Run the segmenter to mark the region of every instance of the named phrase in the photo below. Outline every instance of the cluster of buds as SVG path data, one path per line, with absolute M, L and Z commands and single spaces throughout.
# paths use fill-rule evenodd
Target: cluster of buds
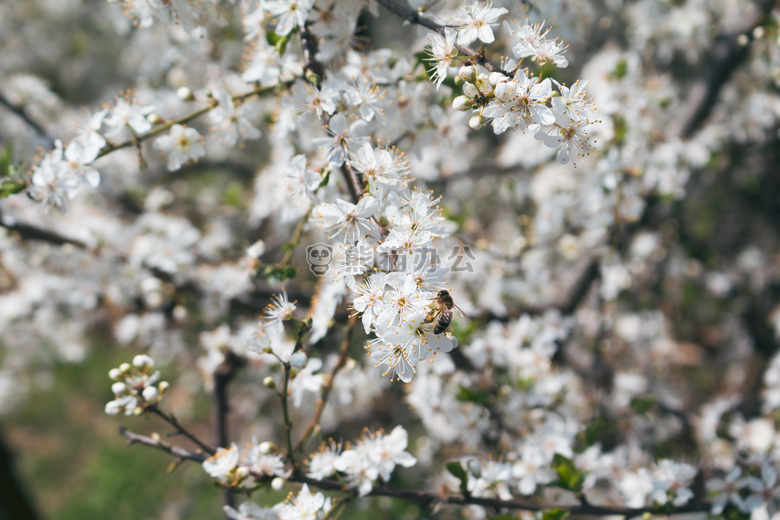
M 484 73 L 478 73 L 475 67 L 471 65 L 460 67 L 455 83 L 462 83 L 463 95 L 457 96 L 453 101 L 453 108 L 460 111 L 466 111 L 485 107 L 494 96 L 494 86 L 490 83 L 488 75 Z M 469 120 L 469 126 L 475 130 L 479 130 L 485 125 L 485 121 L 480 112 Z
M 136 355 L 131 363 L 122 363 L 118 368 L 114 368 L 109 371 L 109 377 L 116 382 L 112 384 L 112 391 L 115 395 L 115 399 L 107 403 L 105 409 L 106 413 L 110 415 L 117 415 L 121 413 L 128 415 L 141 415 L 147 407 L 159 403 L 170 386 L 166 381 L 158 382 L 160 375 L 159 371 L 154 371 L 154 361 L 149 355 Z

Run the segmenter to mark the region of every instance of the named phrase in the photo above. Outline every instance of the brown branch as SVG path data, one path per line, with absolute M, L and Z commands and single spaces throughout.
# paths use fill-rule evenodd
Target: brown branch
M 328 400 L 333 384 L 335 377 L 346 362 L 348 350 L 351 341 L 355 323 L 357 318 L 356 313 L 349 318 L 348 323 L 345 328 L 346 330 L 346 335 L 340 347 L 339 357 L 328 378 L 323 386 L 321 396 L 314 414 L 309 424 L 295 447 L 295 451 L 301 451 L 305 443 L 319 423 L 320 419 Z
M 172 414 L 167 414 L 163 412 L 155 406 L 149 406 L 148 410 L 161 418 L 175 428 L 177 432 L 187 438 L 195 444 L 202 450 L 210 455 L 214 455 L 217 451 L 204 443 L 196 436 L 184 428 Z
M 76 239 L 70 238 L 53 231 L 27 224 L 17 222 L 12 218 L 3 218 L 1 210 L 0 213 L 0 227 L 4 227 L 9 230 L 17 232 L 23 240 L 36 240 L 51 243 L 57 245 L 62 245 L 69 244 L 83 249 L 88 247 L 87 244 Z
M 425 505 L 445 502 L 452 505 L 475 505 L 500 509 L 535 511 L 558 509 L 564 510 L 574 515 L 615 515 L 629 517 L 641 516 L 647 513 L 660 513 L 656 507 L 634 508 L 608 507 L 589 504 L 584 502 L 577 506 L 544 504 L 528 499 L 517 499 L 503 500 L 495 498 L 468 496 L 455 494 L 444 497 L 437 493 L 397 488 L 378 483 L 366 496 L 383 496 L 416 502 Z M 170 445 L 158 439 L 133 433 L 120 426 L 119 433 L 129 439 L 128 445 L 137 443 L 163 451 L 184 460 L 190 460 L 201 463 L 207 458 L 203 455 L 189 452 L 179 447 Z M 308 485 L 323 490 L 347 492 L 354 495 L 356 491 L 348 488 L 340 481 L 329 479 L 318 480 L 299 474 L 292 474 L 287 480 Z M 677 514 L 697 512 L 708 512 L 712 505 L 703 501 L 677 507 L 672 511 L 664 514 Z M 266 474 L 251 473 L 258 479 L 268 478 Z
M 208 458 L 201 453 L 194 453 L 175 445 L 170 444 L 160 439 L 142 435 L 131 432 L 122 426 L 119 426 L 119 434 L 128 439 L 127 445 L 140 444 L 154 448 L 167 453 L 183 460 L 190 460 L 201 463 Z
M 750 55 L 750 44 L 753 40 L 753 29 L 767 22 L 772 8 L 775 4 L 775 0 L 763 0 L 759 5 L 759 16 L 744 25 L 742 29 L 733 34 L 721 36 L 714 41 L 712 47 L 712 57 L 705 75 L 691 89 L 691 93 L 685 105 L 691 107 L 682 119 L 676 134 L 685 138 L 689 138 L 697 131 L 707 118 L 714 107 L 721 89 L 740 65 Z
M 235 376 L 239 369 L 245 365 L 247 360 L 237 355 L 231 349 L 226 349 L 224 355 L 224 360 L 216 369 L 213 374 L 214 382 L 214 387 L 213 391 L 216 437 L 217 446 L 228 447 L 229 439 L 227 429 L 227 418 L 230 408 L 228 401 L 227 388 L 229 383 Z M 222 490 L 222 497 L 223 505 L 231 507 L 235 507 L 235 503 L 233 495 L 229 490 Z
M 29 116 L 24 107 L 17 106 L 10 102 L 4 95 L 0 94 L 0 104 L 6 107 L 10 111 L 20 118 L 38 134 L 42 138 L 46 140 L 52 147 L 54 144 L 54 139 L 42 126 Z
M 410 23 L 422 26 L 441 34 L 443 34 L 446 27 L 422 16 L 416 11 L 404 7 L 390 0 L 377 0 L 378 3 L 388 10 Z M 456 45 L 459 54 L 467 56 L 471 58 L 490 72 L 499 72 L 507 76 L 511 74 L 494 64 L 485 56 L 484 52 L 476 50 L 468 46 Z

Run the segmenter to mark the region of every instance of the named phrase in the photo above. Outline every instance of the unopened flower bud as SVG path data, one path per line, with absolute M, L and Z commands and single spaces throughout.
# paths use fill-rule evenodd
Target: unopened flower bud
M 143 414 L 144 410 L 141 406 L 137 406 L 133 411 L 133 415 L 139 416 Z
M 299 369 L 303 369 L 307 365 L 308 359 L 307 355 L 303 351 L 299 351 L 292 354 L 290 358 L 290 363 L 292 367 Z
M 275 491 L 280 491 L 284 488 L 285 480 L 279 477 L 272 479 L 271 486 Z
M 109 415 L 117 415 L 120 411 L 121 406 L 116 402 L 118 401 L 109 401 L 105 406 L 105 413 Z
M 123 395 L 125 394 L 127 390 L 127 386 L 125 383 L 121 382 L 115 382 L 117 383 L 112 384 L 111 388 L 112 392 L 116 395 Z
M 163 117 L 156 113 L 152 113 L 148 115 L 147 114 L 146 118 L 151 124 L 155 125 L 163 123 L 165 121 Z
M 458 76 L 463 80 L 467 82 L 471 82 L 475 81 L 476 77 L 476 71 L 474 67 L 469 65 L 470 66 L 463 66 L 459 69 Z
M 169 390 L 170 386 L 170 385 L 167 381 L 163 381 L 158 384 L 158 388 L 161 395 L 163 395 Z
M 154 361 L 150 356 L 146 355 L 136 355 L 133 360 L 133 366 L 140 369 L 149 368 L 154 367 Z
M 488 80 L 491 85 L 494 86 L 502 82 L 506 82 L 508 78 L 503 74 L 498 72 L 493 72 L 488 76 Z
M 466 111 L 470 109 L 473 105 L 472 100 L 466 96 L 461 95 L 456 97 L 453 101 L 452 105 L 453 109 L 461 111 Z
M 148 402 L 153 402 L 158 398 L 159 392 L 157 388 L 153 386 L 149 386 L 144 389 L 142 393 L 142 397 Z
M 246 251 L 248 256 L 256 259 L 260 257 L 265 251 L 265 245 L 263 240 L 259 240 L 249 246 Z
M 184 101 L 194 101 L 195 97 L 192 91 L 189 87 L 183 86 L 178 88 L 176 93 L 178 97 Z
M 483 117 L 479 115 L 474 115 L 476 116 L 471 117 L 468 124 L 472 129 L 477 130 L 481 130 L 484 126 L 485 122 Z
M 121 377 L 121 372 L 118 368 L 114 368 L 109 371 L 109 378 L 114 379 L 112 380 L 117 380 Z
M 463 91 L 464 95 L 470 98 L 472 98 L 476 97 L 479 93 L 476 87 L 471 83 L 466 83 L 463 87 Z
M 123 363 L 117 368 L 120 372 L 120 374 L 124 374 L 128 373 L 131 369 L 131 365 L 128 363 Z
M 274 389 L 275 387 L 275 381 L 273 377 L 271 376 L 267 376 L 263 381 L 263 385 L 268 388 L 270 389 Z
M 482 474 L 482 470 L 481 466 L 478 461 L 474 460 L 470 460 L 467 466 L 471 474 L 476 478 L 480 478 Z
M 274 443 L 267 441 L 260 443 L 258 446 L 259 451 L 263 454 L 267 454 L 270 453 L 275 450 L 276 447 Z

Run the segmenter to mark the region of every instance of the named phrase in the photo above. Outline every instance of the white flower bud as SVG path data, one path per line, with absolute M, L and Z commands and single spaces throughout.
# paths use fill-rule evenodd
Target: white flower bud
M 246 250 L 247 255 L 254 259 L 258 259 L 265 251 L 265 245 L 262 240 L 258 240 L 250 246 Z
M 141 369 L 154 367 L 154 361 L 150 356 L 146 355 L 138 355 L 134 357 L 134 358 L 132 363 L 134 367 Z
M 472 98 L 476 97 L 479 93 L 476 87 L 471 83 L 466 83 L 463 87 L 463 92 L 467 97 Z
M 111 401 L 106 404 L 105 407 L 105 413 L 109 415 L 118 415 L 122 408 L 120 404 L 115 400 L 116 401 Z
M 156 113 L 152 113 L 148 115 L 147 114 L 146 118 L 151 124 L 155 125 L 160 124 L 164 122 L 164 118 L 158 114 Z
M 303 369 L 307 365 L 308 359 L 307 355 L 303 351 L 299 351 L 292 354 L 290 358 L 290 363 L 292 367 L 299 369 Z
M 272 479 L 271 486 L 275 491 L 280 491 L 284 488 L 285 480 L 279 477 Z
M 466 111 L 470 109 L 473 105 L 472 100 L 466 96 L 461 95 L 455 98 L 452 103 L 453 109 L 461 111 Z
M 482 468 L 478 461 L 474 460 L 470 460 L 467 465 L 468 469 L 475 478 L 480 478 L 482 474 Z
M 112 384 L 111 388 L 112 392 L 116 395 L 124 395 L 127 391 L 127 386 L 125 383 L 121 382 L 117 382 L 113 384 Z
M 505 75 L 499 72 L 492 72 L 488 77 L 489 83 L 494 86 L 502 82 L 506 82 L 508 79 Z
M 159 392 L 157 388 L 153 386 L 149 386 L 144 389 L 142 393 L 142 396 L 146 402 L 153 402 L 158 398 Z
M 462 79 L 467 82 L 473 82 L 476 78 L 476 71 L 474 67 L 469 65 L 470 66 L 463 66 L 459 69 L 458 76 Z
M 125 374 L 129 372 L 131 369 L 131 367 L 129 363 L 122 363 L 118 368 L 121 374 Z
M 263 381 L 263 385 L 267 388 L 271 389 L 275 388 L 275 381 L 273 377 L 271 376 L 267 376 Z
M 192 90 L 188 87 L 183 86 L 178 88 L 176 93 L 178 97 L 184 101 L 192 101 L 195 99 Z
M 118 368 L 114 368 L 109 371 L 109 378 L 114 379 L 112 380 L 117 380 L 121 377 L 121 372 Z
M 273 451 L 275 447 L 274 443 L 267 441 L 260 443 L 258 446 L 259 451 L 263 454 L 267 454 Z
M 164 395 L 168 390 L 170 386 L 168 382 L 167 381 L 163 381 L 158 384 L 158 388 L 161 395 Z
M 483 117 L 479 115 L 474 115 L 476 116 L 471 117 L 468 124 L 474 130 L 481 130 L 484 126 L 485 122 Z

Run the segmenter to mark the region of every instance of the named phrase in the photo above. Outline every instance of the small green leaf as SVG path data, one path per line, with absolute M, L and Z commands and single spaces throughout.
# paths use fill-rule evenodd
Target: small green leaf
M 559 454 L 555 454 L 551 467 L 555 470 L 558 476 L 558 480 L 551 483 L 550 485 L 577 493 L 581 491 L 584 479 L 584 473 L 575 467 L 571 459 L 569 459 Z
M 658 396 L 651 394 L 647 395 L 633 398 L 631 401 L 630 406 L 633 411 L 640 415 L 642 415 L 646 413 L 655 406 L 658 401 Z
M 456 399 L 461 402 L 473 402 L 477 404 L 483 405 L 487 403 L 489 399 L 489 394 L 484 390 L 468 388 L 464 386 L 460 386 L 458 394 L 456 395 Z
M 451 462 L 446 465 L 446 469 L 454 476 L 459 479 L 460 483 L 460 493 L 465 494 L 468 489 L 468 474 L 461 464 L 458 462 Z
M 550 510 L 541 511 L 541 520 L 563 520 L 569 516 L 570 512 L 563 509 L 558 508 Z
M 0 198 L 5 198 L 12 195 L 22 192 L 26 188 L 27 184 L 25 182 L 17 180 L 4 179 L 0 181 Z

